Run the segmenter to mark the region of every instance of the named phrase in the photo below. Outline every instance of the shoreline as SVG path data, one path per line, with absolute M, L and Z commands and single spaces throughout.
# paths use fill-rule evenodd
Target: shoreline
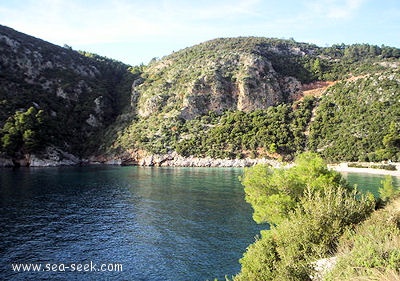
M 397 170 L 389 170 L 373 168 L 365 167 L 364 168 L 358 167 L 350 167 L 349 168 L 348 163 L 342 163 L 338 164 L 328 164 L 328 168 L 336 171 L 342 173 L 347 173 L 345 172 L 354 173 L 363 173 L 367 174 L 384 175 L 389 175 L 397 177 L 400 177 L 399 164 L 396 164 Z
M 90 157 L 89 159 L 81 160 L 74 156 L 59 150 L 57 151 L 52 151 L 47 159 L 38 158 L 34 155 L 30 155 L 24 159 L 17 163 L 11 159 L 0 157 L 0 167 L 55 167 L 59 166 L 100 165 L 130 166 L 187 167 L 236 167 L 240 168 L 249 167 L 259 164 L 266 164 L 276 168 L 286 166 L 290 166 L 294 163 L 286 162 L 282 162 L 275 159 L 259 158 L 254 159 L 250 158 L 238 159 L 216 159 L 209 157 L 202 158 L 193 156 L 185 157 L 179 155 L 175 153 L 167 154 L 133 155 L 128 155 L 129 157 L 112 157 L 108 158 L 104 157 Z M 387 164 L 367 162 L 344 162 L 336 164 L 327 164 L 328 169 L 343 173 L 359 173 L 381 175 L 388 175 L 400 177 L 400 162 L 394 163 L 389 163 L 397 170 L 389 170 L 376 168 L 374 167 L 387 165 Z M 358 167 L 352 167 L 348 164 L 356 165 Z

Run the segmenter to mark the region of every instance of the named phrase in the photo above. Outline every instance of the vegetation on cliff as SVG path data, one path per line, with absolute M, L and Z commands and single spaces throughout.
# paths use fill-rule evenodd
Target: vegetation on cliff
M 400 160 L 399 121 L 399 68 L 400 49 L 361 44 L 324 47 L 288 40 L 254 37 L 220 38 L 187 48 L 160 59 L 155 59 L 146 66 L 131 67 L 122 63 L 87 52 L 77 52 L 68 47 L 56 46 L 0 25 L 1 72 L 0 77 L 0 152 L 11 157 L 23 157 L 27 153 L 38 153 L 48 146 L 54 146 L 81 157 L 100 155 L 118 157 L 128 151 L 137 150 L 163 154 L 173 152 L 186 156 L 223 158 L 264 157 L 291 159 L 298 153 L 308 150 L 316 151 L 330 161 L 353 160 Z M 40 119 L 32 128 L 21 125 L 17 119 L 32 109 L 40 113 Z
M 212 157 L 216 158 L 275 157 L 291 158 L 297 153 L 307 150 L 317 151 L 331 162 L 344 160 L 361 161 L 399 160 L 400 147 L 398 139 L 399 109 L 399 49 L 358 44 L 349 46 L 340 45 L 324 48 L 287 40 L 259 38 L 228 38 L 214 40 L 176 52 L 160 60 L 155 60 L 145 68 L 142 78 L 133 90 L 135 117 L 137 121 L 129 124 L 110 142 L 119 150 L 136 147 L 155 153 L 164 153 L 175 151 L 184 156 Z M 317 96 L 306 96 L 307 90 L 319 86 L 309 82 L 338 80 Z
M 392 197 L 384 208 L 375 212 L 365 221 L 352 229 L 348 229 L 340 239 L 337 251 L 337 260 L 335 265 L 331 271 L 325 276 L 325 280 L 367 280 L 400 280 L 400 197 Z
M 329 88 L 321 99 L 315 113 L 315 118 L 311 125 L 309 139 L 309 148 L 318 152 L 329 161 L 363 161 L 400 160 L 400 73 L 397 67 L 385 71 L 365 74 L 352 80 L 341 81 Z

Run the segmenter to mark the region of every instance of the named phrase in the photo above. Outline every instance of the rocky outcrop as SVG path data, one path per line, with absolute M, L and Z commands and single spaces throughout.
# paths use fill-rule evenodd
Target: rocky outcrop
M 101 155 L 99 156 L 91 156 L 85 163 L 93 165 L 98 165 L 102 164 L 107 165 L 122 165 L 123 163 L 122 159 L 118 157 L 114 156 L 110 156 L 106 157 L 106 156 Z M 132 164 L 133 166 L 133 163 Z
M 80 164 L 81 162 L 79 158 L 71 154 L 61 150 L 54 147 L 48 147 L 43 155 L 40 156 L 32 154 L 27 157 L 27 164 L 31 167 L 41 167 L 62 166 L 70 166 Z
M 292 68 L 281 61 L 291 56 L 295 62 L 296 57 L 304 56 L 313 48 L 308 46 L 301 50 L 272 40 L 257 38 L 229 38 L 214 40 L 185 49 L 150 64 L 143 74 L 143 80 L 133 86 L 132 93 L 132 99 L 140 117 L 146 117 L 173 110 L 183 119 L 189 120 L 208 113 L 210 111 L 220 113 L 226 110 L 238 110 L 248 112 L 273 106 L 299 96 L 302 90 L 302 84 L 300 80 L 281 69 Z M 276 59 L 276 57 L 283 57 L 284 59 Z
M 0 167 L 13 167 L 14 165 L 13 161 L 11 160 L 13 159 L 5 158 L 1 158 L 0 156 Z
M 158 166 L 163 167 L 167 166 L 180 167 L 249 167 L 258 164 L 265 164 L 277 167 L 281 166 L 282 162 L 272 159 L 262 158 L 254 159 L 250 158 L 238 159 L 214 159 L 210 157 L 203 158 L 190 156 L 191 157 L 184 157 L 174 152 L 166 154 L 151 154 L 138 150 L 130 150 L 119 156 L 111 156 L 107 157 L 103 156 L 92 157 L 88 160 L 90 164 L 103 164 L 126 165 L 149 166 Z
M 254 159 L 249 158 L 239 159 L 215 159 L 208 157 L 204 158 L 192 157 L 185 157 L 179 156 L 171 157 L 170 155 L 164 156 L 157 155 L 152 157 L 147 161 L 139 162 L 140 165 L 145 165 L 152 164 L 155 166 L 164 166 L 187 167 L 248 167 L 253 166 L 257 164 L 267 164 L 273 166 L 278 166 L 282 164 L 277 161 L 273 160 L 264 158 Z
M 281 78 L 272 66 L 271 62 L 265 58 L 252 54 L 242 54 L 236 61 L 226 63 L 236 63 L 235 68 L 240 69 L 230 77 L 226 77 L 221 74 L 225 71 L 221 65 L 221 69 L 205 76 L 200 77 L 191 82 L 185 91 L 181 109 L 181 117 L 187 120 L 206 114 L 210 111 L 221 113 L 226 110 L 237 110 L 246 112 L 250 112 L 259 109 L 265 109 L 283 102 L 285 99 L 299 95 L 301 90 L 301 84 L 295 77 L 287 77 Z M 156 109 L 149 108 L 148 104 L 144 104 L 142 112 L 155 113 Z M 156 110 L 160 110 L 159 106 Z
M 315 273 L 311 277 L 310 275 L 311 280 L 316 281 L 320 281 L 324 280 L 324 276 L 330 272 L 333 269 L 337 262 L 337 258 L 335 255 L 334 257 L 326 258 L 318 260 L 317 261 L 313 263 Z
M 83 162 L 77 157 L 73 155 L 55 147 L 51 146 L 46 148 L 46 150 L 40 154 L 27 154 L 20 158 L 13 158 L 15 159 L 7 158 L 0 158 L 0 167 L 45 167 L 68 166 L 72 166 L 77 165 Z

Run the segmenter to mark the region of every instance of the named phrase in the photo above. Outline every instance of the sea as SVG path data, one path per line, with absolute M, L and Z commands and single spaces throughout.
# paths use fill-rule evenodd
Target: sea
M 83 167 L 61 167 L 0 169 L 0 280 L 90 280 L 179 281 L 196 280 L 201 281 L 230 278 L 240 271 L 240 259 L 248 246 L 255 241 L 261 230 L 270 229 L 268 224 L 257 225 L 252 219 L 252 207 L 245 201 L 243 187 L 238 178 L 244 173 L 242 168 L 208 168 L 87 166 Z M 383 176 L 377 175 L 344 173 L 344 177 L 352 184 L 357 184 L 359 189 L 365 192 L 370 191 L 376 194 Z M 399 178 L 394 178 L 395 185 L 399 185 Z

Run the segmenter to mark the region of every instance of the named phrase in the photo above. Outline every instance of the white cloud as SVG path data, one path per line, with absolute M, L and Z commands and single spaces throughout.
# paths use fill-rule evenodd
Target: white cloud
M 337 5 L 333 5 L 328 12 L 327 15 L 330 18 L 345 19 L 350 17 L 360 8 L 364 1 L 365 0 L 348 0 L 343 3 L 338 3 Z
M 140 1 L 119 0 L 107 1 L 49 0 L 35 1 L 26 1 L 17 8 L 13 7 L 0 9 L 0 16 L 2 23 L 21 31 L 58 44 L 84 44 L 107 43 L 137 40 L 152 36 L 169 37 L 180 36 L 184 32 L 189 32 L 189 37 L 197 32 L 203 32 L 217 29 L 215 22 L 219 20 L 226 20 L 257 15 L 257 6 L 261 0 L 211 1 L 213 0 L 193 1 L 174 0 Z
M 396 38 L 398 23 L 398 0 L 391 0 L 383 6 L 371 0 L 302 0 L 298 1 L 284 0 L 275 1 L 257 0 L 87 0 L 11 0 L 0 4 L 0 24 L 6 25 L 20 31 L 60 45 L 67 44 L 75 48 L 89 50 L 109 56 L 117 54 L 122 61 L 122 56 L 134 55 L 140 57 L 146 52 L 158 56 L 217 37 L 238 36 L 260 36 L 284 38 L 293 37 L 297 40 L 306 40 L 319 43 L 349 41 L 355 38 L 359 41 L 369 42 L 371 36 L 380 36 L 382 43 L 396 45 L 388 42 L 388 38 Z M 371 15 L 380 15 L 371 25 Z M 360 38 L 363 30 L 366 38 Z M 108 47 L 112 50 L 109 55 Z
M 306 5 L 310 7 L 311 12 L 323 18 L 334 19 L 349 19 L 361 8 L 365 1 L 366 0 L 319 0 L 311 2 L 312 3 L 307 2 Z

